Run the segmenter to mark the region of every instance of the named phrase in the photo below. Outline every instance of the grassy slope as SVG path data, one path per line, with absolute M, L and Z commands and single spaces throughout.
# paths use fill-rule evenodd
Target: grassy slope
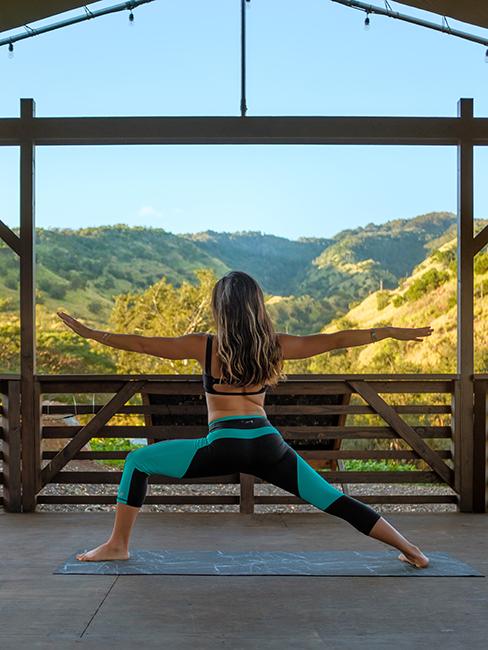
M 399 342 L 397 355 L 393 354 L 391 361 L 391 371 L 385 367 L 384 371 L 399 372 L 399 367 L 410 364 L 414 367 L 422 368 L 422 372 L 456 372 L 457 313 L 456 307 L 457 279 L 452 266 L 439 261 L 434 254 L 416 266 L 412 274 L 396 289 L 390 292 L 390 300 L 384 308 L 379 309 L 378 290 L 372 293 L 346 313 L 343 318 L 334 320 L 322 331 L 329 332 L 339 329 L 364 328 L 390 325 L 398 327 L 417 327 L 430 326 L 434 328 L 434 334 L 420 342 Z M 475 273 L 475 306 L 474 310 L 475 328 L 475 372 L 488 372 L 488 271 Z M 423 295 L 395 307 L 393 300 L 394 296 L 402 295 L 427 272 L 434 270 L 451 274 L 449 280 L 436 288 L 432 288 Z M 357 372 L 366 371 L 375 364 L 375 359 L 390 345 L 391 338 L 374 344 L 357 347 Z M 452 239 L 439 247 L 439 251 L 455 251 L 456 241 Z M 479 261 L 486 260 L 488 254 L 482 252 L 478 255 Z M 383 359 L 388 361 L 388 356 L 383 354 Z

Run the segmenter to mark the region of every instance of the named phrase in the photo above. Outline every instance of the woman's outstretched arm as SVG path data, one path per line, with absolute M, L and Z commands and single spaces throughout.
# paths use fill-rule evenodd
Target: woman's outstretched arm
M 95 340 L 108 346 L 123 350 L 137 352 L 170 359 L 195 359 L 200 360 L 202 347 L 202 333 L 192 333 L 177 337 L 150 337 L 134 334 L 123 334 L 93 329 L 87 326 L 64 312 L 57 312 L 57 314 L 65 324 L 82 337 Z
M 429 336 L 433 331 L 432 327 L 406 328 L 389 326 L 385 327 L 350 330 L 346 330 L 330 333 L 321 333 L 302 336 L 297 336 L 280 333 L 279 335 L 284 358 L 289 359 L 305 358 L 317 355 L 334 349 L 347 348 L 370 343 L 390 337 L 400 340 L 407 340 L 422 341 L 422 337 Z M 372 335 L 372 329 L 376 335 L 374 339 Z

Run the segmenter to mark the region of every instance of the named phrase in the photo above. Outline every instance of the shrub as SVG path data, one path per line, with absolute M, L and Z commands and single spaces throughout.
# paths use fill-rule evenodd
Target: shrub
M 488 253 L 479 253 L 474 260 L 474 272 L 477 274 L 485 274 L 488 270 Z
M 96 314 L 101 310 L 103 306 L 101 302 L 95 300 L 93 301 L 92 301 L 87 304 L 88 310 L 94 314 Z
M 356 459 L 352 460 L 345 460 L 344 463 L 345 470 L 350 471 L 415 471 L 417 468 L 415 464 L 392 460 L 377 460 L 371 459 L 363 460 Z
M 391 298 L 391 295 L 389 291 L 383 290 L 384 291 L 379 291 L 376 293 L 377 305 L 377 309 L 380 310 L 384 309 L 389 303 Z
M 413 282 L 411 284 L 405 293 L 405 299 L 410 302 L 418 299 L 433 289 L 437 288 L 450 279 L 450 274 L 446 271 L 439 271 L 434 268 L 426 272 L 419 278 Z
M 107 438 L 92 438 L 90 441 L 90 447 L 92 451 L 130 451 L 146 445 L 132 443 L 129 439 Z M 125 460 L 121 459 L 106 459 L 98 461 L 102 464 L 113 466 L 119 468 L 123 468 Z
M 5 277 L 4 282 L 5 286 L 10 289 L 15 290 L 18 288 L 18 280 L 12 275 L 9 274 Z
M 404 295 L 399 294 L 399 295 L 394 296 L 392 302 L 395 307 L 399 307 L 400 306 L 407 301 Z

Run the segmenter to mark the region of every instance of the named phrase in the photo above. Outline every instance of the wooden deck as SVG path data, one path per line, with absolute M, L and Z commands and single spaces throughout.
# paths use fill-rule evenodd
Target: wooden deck
M 114 576 L 52 575 L 52 571 L 75 550 L 88 548 L 103 541 L 112 525 L 113 513 L 26 513 L 22 515 L 0 513 L 0 536 L 2 543 L 0 594 L 0 645 L 3 650 L 31 649 L 70 650 L 75 648 L 132 650 L 136 647 L 210 650 L 273 649 L 402 650 L 430 648 L 484 650 L 488 633 L 488 578 L 439 578 L 256 576 Z M 141 513 L 134 530 L 132 548 L 160 548 L 244 550 L 381 550 L 389 548 L 361 534 L 341 520 L 322 514 L 272 514 L 268 515 Z M 386 518 L 427 552 L 443 550 L 488 574 L 488 518 L 482 514 L 454 513 L 399 513 Z

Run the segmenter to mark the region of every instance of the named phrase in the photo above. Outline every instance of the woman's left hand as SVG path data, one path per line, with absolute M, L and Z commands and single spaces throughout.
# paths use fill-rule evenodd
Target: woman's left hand
M 392 327 L 391 329 L 392 331 L 391 336 L 399 340 L 408 340 L 421 341 L 424 339 L 421 337 L 427 337 L 431 335 L 433 331 L 433 328 L 429 326 L 425 327 L 415 328 L 410 328 Z
M 79 321 L 67 314 L 63 312 L 57 312 L 57 314 L 66 325 L 76 333 L 85 338 L 89 338 L 93 331 L 92 329 L 86 326 Z

